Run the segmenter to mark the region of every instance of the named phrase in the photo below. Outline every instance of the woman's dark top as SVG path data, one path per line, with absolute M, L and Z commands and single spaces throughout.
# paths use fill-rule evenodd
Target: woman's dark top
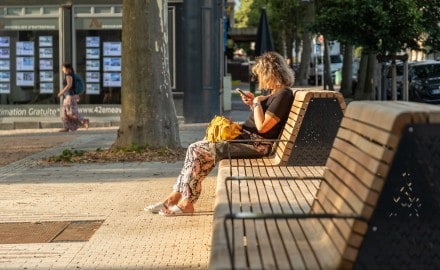
M 74 94 L 73 90 L 74 86 L 74 78 L 73 73 L 67 73 L 65 76 L 64 80 L 63 81 L 63 86 L 65 87 L 67 84 L 67 76 L 70 76 L 72 79 L 72 85 L 70 89 L 64 93 L 64 96 L 70 95 L 73 96 Z
M 271 129 L 265 133 L 259 133 L 256 128 L 255 123 L 254 116 L 253 112 L 243 125 L 243 129 L 248 131 L 259 135 L 264 138 L 269 139 L 275 139 L 279 138 L 279 136 L 288 118 L 290 111 L 294 98 L 293 92 L 289 89 L 283 89 L 272 95 L 267 99 L 261 102 L 261 104 L 264 114 L 270 114 L 273 118 L 281 120 Z

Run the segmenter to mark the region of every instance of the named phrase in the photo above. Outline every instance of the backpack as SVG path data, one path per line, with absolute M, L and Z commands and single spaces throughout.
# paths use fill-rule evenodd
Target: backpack
M 75 73 L 73 76 L 73 91 L 75 95 L 79 95 L 83 93 L 84 91 L 84 84 L 82 79 L 81 76 Z
M 215 116 L 211 121 L 206 130 L 205 137 L 209 142 L 216 142 L 223 141 L 232 140 L 238 137 L 241 133 L 242 127 L 237 123 L 233 122 L 229 119 L 223 116 Z

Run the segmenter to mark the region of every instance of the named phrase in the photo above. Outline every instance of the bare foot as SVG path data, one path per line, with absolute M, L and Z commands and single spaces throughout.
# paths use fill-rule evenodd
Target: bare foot
M 194 207 L 193 203 L 192 203 L 186 199 L 183 199 L 178 203 L 178 207 L 185 213 L 193 213 L 194 211 Z
M 168 208 L 172 206 L 177 205 L 182 196 L 183 195 L 179 192 L 177 192 L 173 191 L 164 201 L 164 205 Z

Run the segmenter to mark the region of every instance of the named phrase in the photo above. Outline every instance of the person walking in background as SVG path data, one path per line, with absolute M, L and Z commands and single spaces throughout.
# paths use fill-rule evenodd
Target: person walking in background
M 62 67 L 62 72 L 64 73 L 64 77 L 63 84 L 64 88 L 60 90 L 57 96 L 59 97 L 63 96 L 63 115 L 62 119 L 63 123 L 63 128 L 59 131 L 62 132 L 75 131 L 80 127 L 84 127 L 87 129 L 89 125 L 89 120 L 83 117 L 79 112 L 78 108 L 79 96 L 74 94 L 74 69 L 70 63 L 64 63 Z
M 249 143 L 234 143 L 229 145 L 225 142 L 214 143 L 204 140 L 190 144 L 187 150 L 184 164 L 171 193 L 162 201 L 155 204 L 146 206 L 143 210 L 166 216 L 189 214 L 194 213 L 194 205 L 197 201 L 202 191 L 202 182 L 220 160 L 228 157 L 228 148 L 232 158 L 248 158 L 265 156 L 269 154 L 272 148 L 272 143 L 260 139 L 278 139 L 288 117 L 294 97 L 293 92 L 289 88 L 294 84 L 294 75 L 292 70 L 288 67 L 284 58 L 276 52 L 267 52 L 257 58 L 251 72 L 258 77 L 259 88 L 269 90 L 269 95 L 254 96 L 252 92 L 245 92 L 241 95 L 242 101 L 250 107 L 251 111 L 249 118 L 242 124 L 243 134 L 236 139 L 249 140 Z

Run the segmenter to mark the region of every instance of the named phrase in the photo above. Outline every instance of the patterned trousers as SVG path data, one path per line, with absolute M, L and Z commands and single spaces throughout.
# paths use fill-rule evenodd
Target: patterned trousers
M 213 169 L 218 161 L 228 157 L 228 150 L 232 158 L 246 157 L 248 158 L 265 156 L 268 153 L 262 153 L 251 144 L 237 143 L 229 144 L 225 142 L 211 143 L 205 140 L 201 140 L 191 144 L 188 146 L 183 167 L 172 190 L 182 193 L 182 197 L 193 203 L 197 202 L 202 190 L 202 182 L 209 174 Z

